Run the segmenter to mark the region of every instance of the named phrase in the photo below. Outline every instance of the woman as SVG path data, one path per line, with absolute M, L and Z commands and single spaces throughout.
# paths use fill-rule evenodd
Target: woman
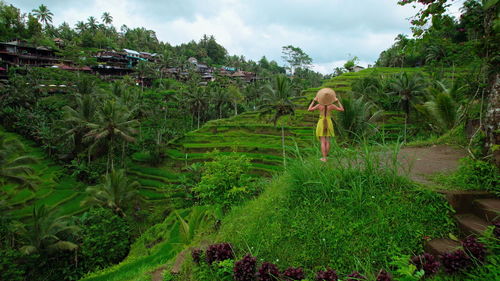
M 321 141 L 321 151 L 323 156 L 320 160 L 326 163 L 328 154 L 330 147 L 330 137 L 333 137 L 334 135 L 333 123 L 330 116 L 330 112 L 333 110 L 344 111 L 344 109 L 341 103 L 336 97 L 335 91 L 329 88 L 325 88 L 318 91 L 316 96 L 313 100 L 309 106 L 308 111 L 320 110 L 320 117 L 317 124 L 316 131 L 316 135 Z M 338 106 L 333 103 L 338 102 Z M 318 104 L 314 105 L 316 101 Z

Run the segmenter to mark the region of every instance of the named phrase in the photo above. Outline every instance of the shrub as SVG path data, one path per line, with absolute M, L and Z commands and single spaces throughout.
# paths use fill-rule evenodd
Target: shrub
M 494 231 L 493 232 L 495 236 L 495 237 L 500 238 L 500 220 L 498 221 L 493 222 L 494 227 Z
M 453 184 L 458 185 L 464 188 L 469 189 L 486 189 L 498 193 L 500 192 L 498 188 L 500 185 L 500 174 L 498 170 L 494 164 L 485 161 L 477 160 L 468 157 L 460 159 L 459 167 L 453 178 Z
M 203 253 L 201 249 L 194 249 L 193 251 L 192 249 L 191 255 L 194 262 L 198 264 L 200 263 L 202 254 Z
M 26 273 L 28 269 L 28 265 L 26 263 L 24 255 L 20 251 L 12 249 L 0 249 L 0 280 L 20 281 L 25 280 Z
M 485 246 L 481 243 L 477 241 L 477 238 L 473 236 L 468 236 L 463 242 L 462 240 L 462 245 L 465 251 L 469 256 L 474 258 L 482 262 L 485 260 L 486 252 Z
M 442 257 L 442 264 L 446 272 L 451 274 L 456 272 L 465 270 L 465 269 L 471 265 L 471 260 L 469 256 L 462 250 L 457 250 L 451 253 L 445 253 Z
M 259 281 L 277 281 L 280 275 L 280 273 L 278 267 L 274 264 L 268 262 L 264 262 L 259 269 L 257 275 Z
M 209 265 L 210 265 L 214 262 L 218 262 L 223 261 L 227 259 L 233 259 L 234 257 L 231 244 L 227 243 L 218 243 L 220 244 L 216 244 L 210 245 L 206 251 L 206 260 Z
M 347 276 L 347 281 L 351 281 L 366 280 L 366 277 L 365 277 L 358 272 L 356 271 L 353 272 Z
M 252 281 L 255 279 L 256 269 L 256 258 L 251 256 L 250 254 L 247 254 L 240 260 L 235 263 L 234 270 L 234 279 L 237 281 Z
M 429 253 L 425 253 L 422 255 L 415 256 L 411 259 L 411 263 L 415 265 L 419 271 L 420 270 L 423 269 L 425 273 L 425 276 L 428 277 L 438 272 L 440 265 L 439 261 L 437 261 L 435 257 Z
M 338 280 L 338 276 L 336 271 L 331 269 L 327 269 L 326 271 L 321 271 L 317 272 L 316 276 L 316 280 L 319 281 L 336 281 Z
M 392 278 L 390 274 L 386 271 L 382 269 L 377 276 L 377 277 L 376 281 L 392 281 Z
M 108 209 L 100 208 L 92 208 L 81 216 L 79 220 L 82 230 L 82 242 L 81 251 L 84 257 L 84 262 L 89 269 L 103 268 L 119 262 L 125 258 L 129 252 L 131 240 L 130 233 L 130 228 L 126 220 L 118 216 Z
M 251 180 L 247 173 L 250 168 L 250 160 L 243 155 L 216 155 L 213 161 L 204 163 L 204 169 L 201 180 L 193 190 L 196 194 L 204 203 L 211 204 L 222 204 L 225 208 L 241 201 L 245 198 L 252 194 Z
M 283 272 L 283 276 L 284 276 L 286 280 L 303 280 L 305 277 L 304 273 L 302 268 L 298 267 L 300 268 L 289 267 Z

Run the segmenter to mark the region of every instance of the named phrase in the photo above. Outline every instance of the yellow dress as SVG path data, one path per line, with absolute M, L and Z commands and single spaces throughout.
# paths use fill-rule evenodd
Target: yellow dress
M 333 123 L 331 119 L 330 112 L 332 111 L 328 111 L 326 117 L 321 112 L 320 114 L 316 129 L 316 136 L 319 140 L 319 137 L 330 137 L 335 136 L 334 132 Z M 324 121 L 325 117 L 327 121 L 328 128 L 327 129 L 325 134 L 324 130 Z

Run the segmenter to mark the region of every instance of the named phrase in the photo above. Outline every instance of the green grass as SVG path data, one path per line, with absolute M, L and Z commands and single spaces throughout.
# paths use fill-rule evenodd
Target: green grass
M 334 150 L 331 158 L 337 160 L 328 164 L 323 164 L 315 157 L 293 161 L 283 175 L 275 177 L 272 182 L 258 198 L 232 210 L 230 214 L 223 220 L 221 230 L 213 240 L 233 242 L 240 256 L 249 251 L 260 259 L 277 263 L 282 269 L 291 266 L 302 266 L 310 270 L 320 267 L 329 266 L 343 273 L 360 270 L 371 276 L 381 268 L 388 268 L 388 264 L 394 256 L 422 252 L 423 236 L 442 237 L 453 231 L 453 224 L 448 216 L 448 208 L 445 200 L 433 192 L 420 188 L 406 178 L 398 176 L 389 157 L 381 157 L 392 152 L 373 152 L 369 150 L 351 151 Z

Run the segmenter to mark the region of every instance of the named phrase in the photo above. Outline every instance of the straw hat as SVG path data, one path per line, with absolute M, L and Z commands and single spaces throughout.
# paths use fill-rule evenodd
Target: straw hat
M 320 90 L 319 90 L 316 95 L 318 103 L 322 105 L 327 105 L 331 104 L 335 101 L 337 100 L 335 91 L 333 89 L 329 88 L 324 88 Z

